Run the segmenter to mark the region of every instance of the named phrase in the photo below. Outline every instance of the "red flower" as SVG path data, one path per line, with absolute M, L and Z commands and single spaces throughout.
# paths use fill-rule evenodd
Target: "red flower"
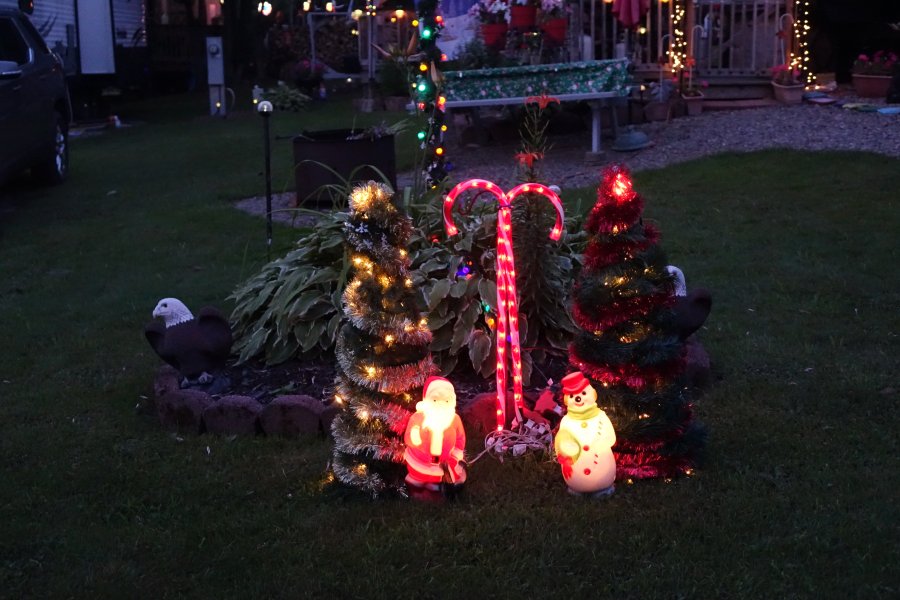
M 525 104 L 536 103 L 540 110 L 545 110 L 548 105 L 552 102 L 558 104 L 560 103 L 558 99 L 547 95 L 543 93 L 539 96 L 530 96 L 525 99 Z
M 537 152 L 531 152 L 527 153 L 522 152 L 515 154 L 515 159 L 522 165 L 530 169 L 533 167 L 534 161 L 539 160 L 543 158 L 543 153 Z

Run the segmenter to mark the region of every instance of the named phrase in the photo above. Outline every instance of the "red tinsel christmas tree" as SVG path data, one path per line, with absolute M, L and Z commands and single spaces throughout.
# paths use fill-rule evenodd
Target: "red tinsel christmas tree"
M 676 330 L 672 308 L 675 299 L 673 275 L 669 273 L 664 255 L 657 245 L 659 230 L 642 220 L 643 200 L 633 189 L 629 173 L 618 165 L 605 169 L 598 191 L 598 200 L 584 225 L 591 237 L 585 252 L 584 266 L 573 288 L 573 317 L 580 329 L 570 347 L 570 363 L 598 385 L 599 403 L 615 425 L 618 441 L 613 450 L 616 456 L 618 478 L 670 477 L 691 472 L 705 443 L 705 428 L 693 419 L 693 406 L 683 377 L 685 365 L 685 343 Z

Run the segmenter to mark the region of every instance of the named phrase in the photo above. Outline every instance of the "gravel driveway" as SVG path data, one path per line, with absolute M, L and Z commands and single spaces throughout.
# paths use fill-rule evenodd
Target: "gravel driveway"
M 842 108 L 836 105 L 805 104 L 792 106 L 778 104 L 762 108 L 707 111 L 696 117 L 680 117 L 669 121 L 646 123 L 634 127 L 649 137 L 653 145 L 637 152 L 618 152 L 611 150 L 612 139 L 603 138 L 604 155 L 598 164 L 586 164 L 585 151 L 590 148 L 590 131 L 551 137 L 552 147 L 540 165 L 545 183 L 559 185 L 562 189 L 597 185 L 602 165 L 614 162 L 624 163 L 633 171 L 657 168 L 727 151 L 746 152 L 771 148 L 789 148 L 801 150 L 839 150 L 868 151 L 900 158 L 900 114 L 893 115 Z M 505 186 L 518 182 L 514 157 L 518 141 L 477 147 L 448 144 L 448 158 L 455 165 L 450 180 L 457 182 L 474 177 L 489 179 Z M 273 219 L 297 226 L 310 226 L 315 219 L 307 216 L 299 217 L 290 209 L 294 193 L 276 194 L 273 200 Z M 265 214 L 265 198 L 261 196 L 238 201 L 237 208 L 255 214 Z M 398 173 L 398 186 L 411 185 L 413 173 Z M 858 98 L 846 94 L 839 97 L 842 102 L 859 102 Z M 885 103 L 876 101 L 873 106 L 883 107 Z
M 727 151 L 745 152 L 780 147 L 802 150 L 842 150 L 869 151 L 900 158 L 900 114 L 893 115 L 847 109 L 832 105 L 803 104 L 794 106 L 780 105 L 750 109 L 707 111 L 696 117 L 682 117 L 665 122 L 647 123 L 633 127 L 649 136 L 653 145 L 637 152 L 618 152 L 611 150 L 611 139 L 603 138 L 604 155 L 599 164 L 590 165 L 585 162 L 585 151 L 590 148 L 590 133 L 584 132 L 551 138 L 552 146 L 541 166 L 545 182 L 567 188 L 597 184 L 603 163 L 623 162 L 634 171 L 657 168 Z M 516 181 L 516 171 L 513 159 L 518 143 L 476 148 L 450 147 L 448 155 L 455 168 L 450 177 L 456 182 L 473 177 L 481 177 L 506 185 Z

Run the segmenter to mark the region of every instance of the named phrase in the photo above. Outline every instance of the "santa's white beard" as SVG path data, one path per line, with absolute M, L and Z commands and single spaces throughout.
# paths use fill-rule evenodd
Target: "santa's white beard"
M 444 433 L 452 424 L 456 414 L 454 406 L 444 403 L 437 403 L 424 401 L 417 404 L 417 410 L 421 410 L 424 412 L 423 427 L 431 431 L 430 452 L 432 456 L 440 456 L 443 444 L 443 439 Z

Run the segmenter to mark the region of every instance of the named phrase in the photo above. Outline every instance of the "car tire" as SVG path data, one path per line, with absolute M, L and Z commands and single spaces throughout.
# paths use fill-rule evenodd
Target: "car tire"
M 53 154 L 35 166 L 33 172 L 38 181 L 48 185 L 55 185 L 63 182 L 67 178 L 69 167 L 69 154 L 68 123 L 61 113 L 55 112 L 55 118 L 56 122 L 53 146 Z

